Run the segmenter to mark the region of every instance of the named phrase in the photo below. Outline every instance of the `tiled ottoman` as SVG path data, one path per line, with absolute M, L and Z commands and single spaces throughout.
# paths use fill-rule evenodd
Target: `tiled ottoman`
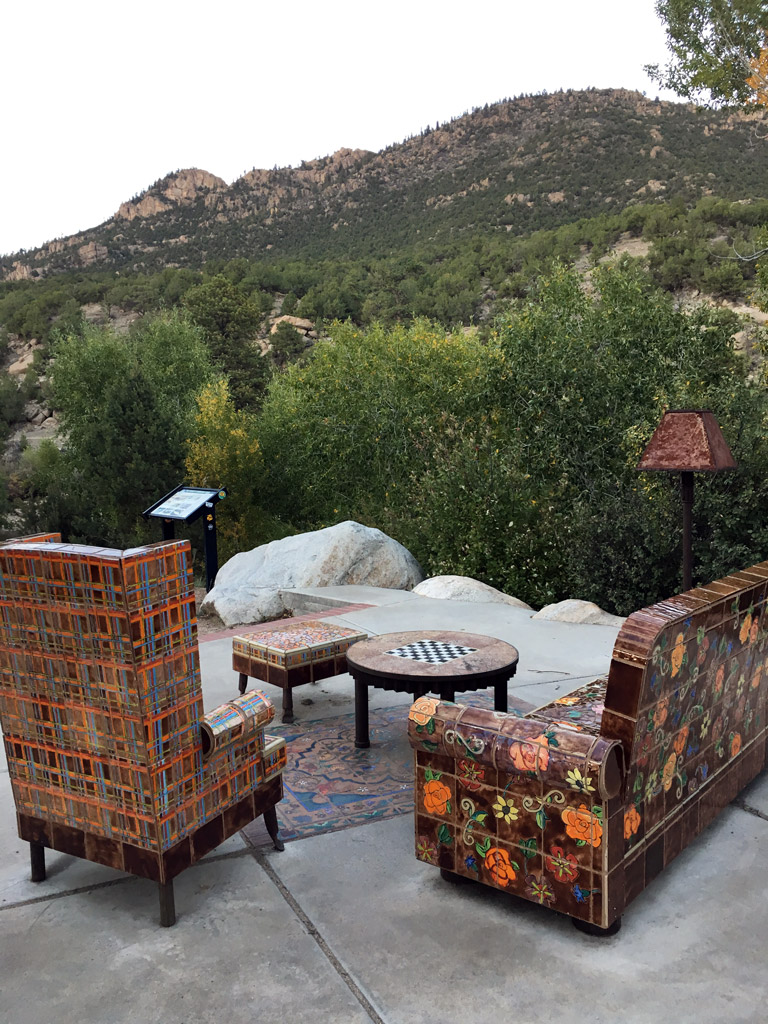
M 367 634 L 349 628 L 312 620 L 299 622 L 254 633 L 240 635 L 233 638 L 233 669 L 239 673 L 239 689 L 241 694 L 245 692 L 249 677 L 281 687 L 283 691 L 282 722 L 290 723 L 294 722 L 292 688 L 343 673 L 347 671 L 346 651 L 354 643 L 367 639 Z

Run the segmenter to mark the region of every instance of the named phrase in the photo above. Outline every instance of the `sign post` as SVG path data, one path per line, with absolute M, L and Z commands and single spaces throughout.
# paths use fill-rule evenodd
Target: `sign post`
M 179 485 L 143 513 L 144 518 L 160 518 L 163 540 L 174 540 L 176 522 L 192 523 L 203 516 L 204 548 L 206 575 L 206 592 L 212 589 L 218 569 L 215 505 L 226 497 L 226 490 L 194 487 Z

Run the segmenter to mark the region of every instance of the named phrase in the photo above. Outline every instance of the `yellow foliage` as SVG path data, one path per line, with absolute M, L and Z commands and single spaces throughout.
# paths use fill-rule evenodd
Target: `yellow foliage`
M 191 484 L 198 486 L 226 486 L 231 491 L 252 480 L 254 471 L 262 462 L 260 447 L 249 414 L 235 409 L 226 380 L 219 378 L 204 387 L 197 399 L 198 410 L 195 420 L 195 436 L 188 443 L 186 470 Z
M 766 37 L 766 45 L 762 48 L 758 57 L 752 59 L 750 63 L 753 73 L 745 82 L 754 92 L 753 103 L 761 105 L 768 106 L 768 37 Z
M 197 398 L 198 410 L 195 421 L 195 433 L 187 444 L 186 470 L 189 483 L 196 486 L 226 487 L 227 499 L 217 510 L 219 536 L 225 557 L 262 541 L 265 527 L 263 514 L 258 507 L 256 489 L 262 475 L 263 459 L 259 443 L 255 435 L 255 418 L 246 412 L 235 408 L 226 380 L 218 379 L 206 385 Z

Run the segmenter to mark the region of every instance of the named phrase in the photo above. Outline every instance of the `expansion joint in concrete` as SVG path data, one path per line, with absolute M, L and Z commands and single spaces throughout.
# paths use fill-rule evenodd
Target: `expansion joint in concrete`
M 43 895 L 22 900 L 0 904 L 0 911 L 19 908 L 81 894 L 119 885 L 136 882 L 136 876 L 126 876 L 76 888 L 53 892 Z
M 746 812 L 763 820 L 768 821 L 768 815 L 757 808 L 740 799 L 736 799 L 734 804 Z
M 312 937 L 331 965 L 371 1019 L 374 1024 L 387 1024 L 377 1011 L 333 951 L 318 929 L 289 890 L 262 852 L 254 850 L 252 854 L 276 887 L 301 922 L 308 934 Z

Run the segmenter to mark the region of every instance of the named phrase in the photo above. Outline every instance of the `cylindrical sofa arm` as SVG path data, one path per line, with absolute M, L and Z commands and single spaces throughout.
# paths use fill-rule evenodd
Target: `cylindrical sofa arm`
M 623 751 L 619 742 L 564 726 L 490 710 L 446 702 L 430 697 L 420 697 L 412 706 L 409 713 L 409 740 L 413 749 L 478 763 L 521 778 L 536 779 L 558 787 L 598 793 L 602 799 L 610 799 L 621 791 L 623 783 Z
M 267 696 L 260 690 L 252 690 L 222 705 L 205 715 L 200 724 L 204 759 L 230 744 L 251 738 L 273 719 L 275 713 L 273 705 Z

